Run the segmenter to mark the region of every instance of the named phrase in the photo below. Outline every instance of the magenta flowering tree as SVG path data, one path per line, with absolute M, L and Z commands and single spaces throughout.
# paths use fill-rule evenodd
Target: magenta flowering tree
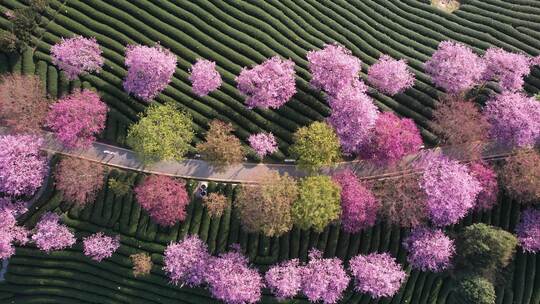
M 448 268 L 451 264 L 451 260 L 455 252 L 454 242 L 439 229 L 431 229 L 423 227 L 418 227 L 413 230 L 408 238 L 403 243 L 404 248 L 409 252 L 407 259 L 414 269 L 415 268 L 424 271 L 440 272 Z
M 499 84 L 503 90 L 513 91 L 517 91 L 522 89 L 524 82 L 524 77 L 530 73 L 530 69 L 533 62 L 529 56 L 525 54 L 508 52 L 500 48 L 492 47 L 485 52 L 483 59 L 486 63 L 486 68 L 483 79 L 488 80 L 494 79 L 499 81 Z
M 309 253 L 309 257 L 310 261 L 303 267 L 302 291 L 311 302 L 322 301 L 322 303 L 328 304 L 337 303 L 341 298 L 344 291 L 348 286 L 350 279 L 343 266 L 341 259 L 337 258 L 322 258 L 322 253 L 316 249 L 312 249 Z
M 459 162 L 441 155 L 430 160 L 425 168 L 420 184 L 427 196 L 427 206 L 430 219 L 432 223 L 438 226 L 444 226 L 454 224 L 466 216 L 475 205 L 477 197 L 482 189 L 478 180 L 471 175 L 467 167 Z
M 204 283 L 206 267 L 210 258 L 206 244 L 196 236 L 188 236 L 185 239 L 178 243 L 172 243 L 165 249 L 164 256 L 164 269 L 173 284 L 187 285 L 193 287 L 198 286 Z
M 89 90 L 83 90 L 71 94 L 61 99 L 50 107 L 46 120 L 46 125 L 54 132 L 57 139 L 67 148 L 85 148 L 90 146 L 96 139 L 96 135 L 100 133 L 105 127 L 107 110 L 107 106 L 96 92 Z
M 107 258 L 111 257 L 116 250 L 120 247 L 120 236 L 113 237 L 105 235 L 101 232 L 98 232 L 88 237 L 84 238 L 83 242 L 84 254 L 89 257 L 93 260 L 99 262 Z
M 430 60 L 426 62 L 424 67 L 427 74 L 431 77 L 434 84 L 444 89 L 447 93 L 454 94 L 458 94 L 468 90 L 481 82 L 486 66 L 484 61 L 468 47 L 461 43 L 450 41 L 442 41 L 439 45 L 437 50 L 433 54 Z
M 350 169 L 346 169 L 338 173 L 333 176 L 333 180 L 341 186 L 341 217 L 342 227 L 346 232 L 355 233 L 365 228 L 373 226 L 376 222 L 377 214 L 380 204 L 373 194 L 365 185 L 360 182 L 355 174 Z
M 483 211 L 490 210 L 494 207 L 497 202 L 497 198 L 499 187 L 497 179 L 497 175 L 495 171 L 485 163 L 481 162 L 475 162 L 468 165 L 471 175 L 479 182 L 482 189 L 478 194 L 475 209 Z
M 185 188 L 185 183 L 166 176 L 152 175 L 145 178 L 145 180 L 134 189 L 137 200 L 141 205 L 149 214 L 152 219 L 162 226 L 173 226 L 176 222 L 185 220 L 186 214 L 186 207 L 190 202 L 188 194 Z
M 222 254 L 218 257 L 210 259 L 207 265 L 206 274 L 206 281 L 209 287 L 211 294 L 217 299 L 229 304 L 236 304 L 255 303 L 260 301 L 264 284 L 261 276 L 257 270 L 249 267 L 247 258 L 237 251 L 234 251 Z
M 40 151 L 43 141 L 41 138 L 29 135 L 5 135 L 0 137 L 0 192 L 13 196 L 26 195 L 32 195 L 42 184 L 47 171 L 47 164 L 46 157 L 42 156 Z
M 14 243 L 18 243 L 20 245 L 25 245 L 28 241 L 28 236 L 29 232 L 23 227 L 17 225 L 15 216 L 22 213 L 27 212 L 24 203 L 13 203 L 9 198 L 0 198 L 0 259 L 9 259 L 15 252 Z
M 329 103 L 332 111 L 330 116 L 327 121 L 335 130 L 339 138 L 343 152 L 350 154 L 354 154 L 358 152 L 359 148 L 369 139 L 371 132 L 375 125 L 379 113 L 371 98 L 356 87 L 349 86 L 344 88 L 329 98 Z
M 529 208 L 522 212 L 520 221 L 516 227 L 516 231 L 518 238 L 519 243 L 524 252 L 537 253 L 540 251 L 540 210 Z
M 374 253 L 367 255 L 360 255 L 356 256 L 351 259 L 349 268 L 353 276 L 355 283 L 355 289 L 360 292 L 368 294 L 373 298 L 390 297 L 396 294 L 405 280 L 407 276 L 401 265 L 397 263 L 396 259 L 391 256 L 387 253 Z
M 368 81 L 379 90 L 384 93 L 392 96 L 402 92 L 414 85 L 415 77 L 413 73 L 408 69 L 406 60 L 402 59 L 396 60 L 387 55 L 381 55 L 378 62 L 371 66 L 368 72 Z
M 488 101 L 484 109 L 484 114 L 491 125 L 490 135 L 498 142 L 505 145 L 516 146 L 521 147 L 532 146 L 540 141 L 540 111 L 540 102 L 521 93 L 503 92 Z
M 190 75 L 189 79 L 192 83 L 192 89 L 195 94 L 202 97 L 207 95 L 221 86 L 222 80 L 221 76 L 216 69 L 216 64 L 215 62 L 203 59 L 197 59 L 196 63 L 192 65 L 190 71 Z
M 76 242 L 75 236 L 68 228 L 68 227 L 60 223 L 60 218 L 56 213 L 48 212 L 42 216 L 35 229 L 35 233 L 32 235 L 32 239 L 40 250 L 50 253 L 51 251 L 60 250 L 70 247 Z
M 312 50 L 307 53 L 307 58 L 309 62 L 309 68 L 312 75 L 311 83 L 315 88 L 323 90 L 330 95 L 334 95 L 341 91 L 343 88 L 350 87 L 359 82 L 359 73 L 361 70 L 361 60 L 352 55 L 351 51 L 340 45 L 336 44 L 326 44 L 322 50 Z
M 238 90 L 243 94 L 247 96 L 245 103 L 248 108 L 252 108 L 257 107 L 265 109 L 269 108 L 276 109 L 285 104 L 296 92 L 294 64 L 293 60 L 284 60 L 277 56 L 275 56 L 258 65 L 250 69 L 244 68 L 236 78 Z
M 273 153 L 278 150 L 277 143 L 276 139 L 272 133 L 256 133 L 258 134 L 253 134 L 248 137 L 248 141 L 251 147 L 261 159 L 265 156 Z
M 364 144 L 359 153 L 362 157 L 370 160 L 376 163 L 388 165 L 393 165 L 400 161 L 404 156 L 418 152 L 422 148 L 423 142 L 419 130 L 412 119 L 406 118 L 400 118 L 392 112 L 384 112 L 379 115 L 371 134 L 370 140 Z
M 124 83 L 124 89 L 128 92 L 143 100 L 148 102 L 157 96 L 169 84 L 176 69 L 177 59 L 175 55 L 167 49 L 159 45 L 152 47 L 141 45 L 129 45 L 126 49 L 125 64 L 128 68 L 128 73 Z
M 62 41 L 56 44 L 51 47 L 51 56 L 53 64 L 57 65 L 60 69 L 64 71 L 70 80 L 75 80 L 80 74 L 91 72 L 98 72 L 101 68 L 104 62 L 101 49 L 95 38 L 87 38 L 80 36 L 75 36 L 75 37 L 67 39 L 62 38 Z
M 299 264 L 299 259 L 293 259 L 273 266 L 266 272 L 265 277 L 266 285 L 276 297 L 280 301 L 292 298 L 300 292 L 301 288 L 303 269 Z

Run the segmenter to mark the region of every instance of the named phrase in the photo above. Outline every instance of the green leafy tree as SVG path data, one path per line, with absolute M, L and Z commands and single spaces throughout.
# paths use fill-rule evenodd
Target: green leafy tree
M 315 122 L 310 125 L 303 127 L 297 130 L 294 135 L 294 144 L 291 146 L 290 151 L 298 160 L 298 166 L 309 171 L 315 171 L 323 167 L 332 165 L 341 159 L 341 154 L 339 140 L 334 130 L 327 124 L 323 122 Z
M 315 230 L 320 232 L 331 222 L 338 219 L 341 213 L 340 198 L 341 188 L 328 176 L 319 175 L 307 177 L 299 182 L 299 195 L 292 208 L 292 213 L 294 222 L 299 228 L 304 229 L 314 228 Z
M 202 158 L 210 163 L 213 167 L 219 171 L 221 171 L 232 165 L 237 164 L 243 161 L 246 152 L 238 138 L 231 133 L 234 131 L 232 124 L 217 120 L 212 120 L 209 125 L 209 129 L 206 134 L 205 138 L 205 142 L 198 143 L 196 147 Z
M 471 276 L 463 279 L 457 284 L 457 288 L 455 289 L 452 297 L 450 303 L 461 304 L 494 304 L 496 300 L 496 295 L 494 287 L 492 283 L 488 280 L 480 276 Z
M 291 230 L 293 223 L 291 212 L 291 208 L 297 196 L 298 191 L 296 181 L 291 177 L 286 174 L 281 176 L 276 172 L 270 172 L 256 185 L 242 185 L 236 197 L 235 204 L 239 212 L 240 219 L 243 226 L 247 231 L 254 232 L 260 231 L 270 237 L 279 236 Z
M 144 162 L 154 162 L 162 160 L 182 160 L 190 147 L 194 134 L 191 117 L 187 114 L 180 111 L 172 104 L 166 104 L 162 105 L 155 103 L 147 107 L 146 115 L 140 115 L 140 121 L 133 125 L 128 129 L 127 142 Z
M 126 179 L 120 177 L 114 178 L 109 178 L 108 185 L 109 189 L 116 195 L 118 196 L 122 196 L 128 194 L 131 190 L 135 182 L 135 179 L 136 175 L 130 175 L 129 177 L 125 178 Z
M 463 270 L 484 275 L 491 275 L 497 270 L 501 269 L 508 265 L 514 255 L 518 241 L 516 237 L 510 233 L 502 229 L 481 223 L 477 223 L 466 227 L 459 237 L 457 243 L 458 263 L 457 268 Z

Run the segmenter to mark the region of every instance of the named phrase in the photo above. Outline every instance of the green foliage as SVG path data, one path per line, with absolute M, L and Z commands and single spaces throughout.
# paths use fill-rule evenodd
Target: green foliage
M 216 170 L 220 171 L 224 170 L 229 166 L 240 163 L 244 158 L 246 151 L 237 137 L 230 133 L 234 131 L 232 124 L 223 122 L 218 120 L 212 120 L 209 125 L 209 129 L 206 134 L 205 141 L 196 145 L 197 150 L 201 155 L 203 159 L 209 162 Z
M 332 165 L 339 160 L 341 156 L 339 140 L 335 132 L 327 123 L 321 122 L 314 122 L 311 125 L 298 129 L 294 135 L 294 144 L 290 147 L 290 151 L 298 160 L 299 167 L 310 171 L 315 171 L 323 167 Z
M 467 277 L 461 280 L 458 284 L 456 289 L 453 294 L 452 300 L 454 300 L 449 303 L 462 304 L 494 304 L 496 300 L 496 295 L 494 287 L 492 283 L 486 279 L 480 276 L 474 276 L 470 277 Z
M 457 242 L 458 264 L 458 269 L 480 274 L 489 275 L 499 269 L 503 268 L 509 264 L 515 252 L 518 241 L 516 237 L 510 233 L 502 229 L 481 223 L 477 223 L 466 227 L 459 237 Z
M 341 213 L 340 198 L 341 189 L 337 184 L 332 181 L 330 177 L 320 175 L 307 177 L 299 182 L 299 194 L 298 199 L 293 203 L 292 212 L 294 222 L 299 228 L 304 229 L 313 228 L 320 233 L 329 223 L 338 219 Z
M 162 105 L 155 103 L 147 107 L 146 115 L 140 115 L 140 121 L 129 128 L 127 138 L 127 142 L 144 162 L 154 162 L 162 160 L 182 160 L 187 152 L 194 135 L 191 117 L 187 114 L 179 111 L 175 105 L 169 103 Z
M 20 45 L 19 41 L 17 37 L 13 32 L 1 30 L 0 33 L 0 49 L 1 49 L 8 53 L 12 53 L 17 51 L 19 49 Z
M 128 178 L 124 180 L 119 178 L 110 178 L 108 182 L 108 186 L 111 191 L 118 196 L 122 196 L 125 195 L 130 192 L 135 181 L 135 175 L 133 175 L 128 177 Z

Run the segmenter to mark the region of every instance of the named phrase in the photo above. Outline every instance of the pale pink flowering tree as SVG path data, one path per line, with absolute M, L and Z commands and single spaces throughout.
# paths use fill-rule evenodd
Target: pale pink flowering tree
M 248 108 L 258 107 L 264 109 L 270 108 L 277 109 L 286 103 L 296 92 L 294 64 L 293 60 L 284 60 L 277 56 L 275 56 L 258 65 L 250 69 L 244 68 L 236 78 L 238 90 L 243 94 L 247 96 L 245 103 Z
M 454 242 L 439 229 L 431 229 L 423 227 L 418 227 L 413 230 L 408 238 L 403 243 L 404 248 L 409 252 L 407 259 L 414 269 L 415 268 L 424 271 L 440 272 L 448 268 L 451 264 L 451 260 L 455 252 Z
M 60 69 L 64 71 L 70 80 L 75 80 L 80 74 L 91 72 L 98 72 L 101 68 L 104 62 L 104 60 L 101 55 L 102 52 L 95 38 L 86 38 L 81 36 L 77 36 L 69 39 L 64 39 L 51 47 L 51 56 L 53 64 L 57 65 Z
M 185 183 L 167 176 L 151 175 L 134 189 L 137 200 L 141 205 L 149 214 L 152 219 L 162 226 L 173 226 L 176 222 L 185 220 L 186 214 L 186 207 L 189 203 L 189 197 L 185 187 Z
M 129 45 L 126 49 L 125 64 L 128 68 L 128 73 L 124 83 L 124 89 L 128 92 L 138 97 L 147 102 L 151 101 L 154 98 L 163 90 L 167 87 L 171 80 L 176 68 L 177 60 L 176 56 L 167 49 L 159 45 L 153 47 L 138 45 Z
M 189 80 L 192 82 L 192 89 L 195 94 L 202 97 L 207 95 L 221 86 L 222 80 L 221 76 L 216 69 L 216 64 L 215 62 L 203 59 L 197 59 L 196 63 L 191 67 Z
M 497 197 L 499 189 L 496 172 L 489 166 L 485 163 L 481 162 L 475 162 L 468 165 L 471 175 L 479 182 L 482 189 L 478 195 L 475 207 L 475 209 L 481 211 L 490 210 L 494 207 L 497 202 Z
M 307 57 L 309 62 L 309 66 L 312 76 L 311 83 L 315 88 L 323 90 L 330 95 L 334 95 L 341 91 L 343 88 L 350 87 L 359 82 L 359 73 L 361 70 L 361 60 L 352 55 L 351 51 L 337 44 L 326 44 L 322 50 L 313 50 L 308 52 Z M 365 89 L 362 82 L 361 88 Z
M 371 98 L 356 87 L 345 87 L 337 93 L 329 98 L 329 103 L 332 111 L 330 117 L 328 117 L 328 122 L 335 130 L 339 138 L 343 152 L 350 154 L 355 154 L 359 151 L 360 147 L 368 141 L 377 119 L 379 113 Z
M 489 80 L 494 79 L 499 81 L 499 84 L 503 90 L 513 91 L 517 91 L 522 89 L 524 82 L 524 77 L 530 73 L 530 69 L 533 62 L 529 56 L 525 54 L 508 52 L 500 48 L 490 47 L 486 52 L 483 57 L 486 63 L 486 69 L 484 75 L 484 80 Z
M 68 227 L 60 223 L 60 218 L 56 213 L 46 212 L 37 224 L 32 239 L 40 250 L 50 253 L 51 251 L 60 250 L 70 247 L 76 242 L 75 236 L 68 228 Z
M 387 55 L 382 55 L 377 63 L 370 67 L 368 73 L 368 81 L 372 84 L 379 90 L 384 93 L 392 96 L 402 92 L 414 85 L 415 77 L 413 73 L 407 68 L 407 63 L 404 59 L 396 60 Z
M 303 272 L 298 259 L 293 259 L 273 266 L 266 272 L 265 277 L 266 285 L 276 297 L 280 301 L 292 298 L 300 292 Z
M 107 258 L 111 257 L 116 250 L 120 247 L 120 236 L 113 237 L 105 235 L 101 232 L 99 232 L 85 238 L 84 238 L 83 242 L 84 254 L 89 257 L 93 260 L 99 262 Z
M 401 265 L 397 263 L 396 259 L 391 256 L 387 253 L 374 253 L 367 255 L 359 255 L 352 258 L 349 263 L 349 268 L 353 276 L 355 283 L 355 289 L 360 292 L 368 294 L 373 298 L 390 297 L 396 294 L 405 280 L 407 276 Z
M 457 161 L 449 159 L 442 155 L 429 160 L 424 170 L 420 184 L 427 196 L 427 206 L 429 215 L 431 222 L 437 226 L 443 226 L 455 224 L 469 213 L 475 205 L 477 197 L 482 189 L 478 180 L 471 175 L 466 165 L 461 164 Z
M 439 45 L 437 50 L 433 54 L 430 60 L 425 63 L 424 67 L 427 74 L 431 77 L 434 84 L 444 89 L 447 93 L 454 94 L 458 94 L 468 90 L 481 82 L 486 67 L 485 63 L 478 55 L 474 53 L 472 49 L 460 43 L 451 41 L 442 41 Z
M 0 198 L 0 259 L 9 259 L 15 252 L 14 243 L 18 243 L 20 245 L 25 245 L 28 241 L 28 236 L 29 232 L 23 226 L 18 226 L 15 217 L 20 214 L 26 212 L 26 208 L 22 202 L 16 203 L 11 202 L 11 200 L 7 198 Z
M 171 281 L 175 285 L 179 284 L 182 286 L 185 284 L 192 287 L 198 286 L 204 283 L 206 267 L 210 258 L 206 244 L 196 236 L 188 236 L 185 239 L 178 243 L 172 243 L 167 246 L 164 253 L 164 265 L 163 270 L 165 270 Z
M 26 195 L 32 195 L 42 184 L 47 171 L 47 163 L 46 158 L 40 152 L 43 142 L 41 138 L 29 135 L 5 135 L 0 137 L 0 192 L 13 196 Z
M 107 110 L 107 106 L 96 92 L 89 90 L 82 90 L 71 94 L 61 99 L 50 107 L 46 120 L 46 125 L 54 132 L 57 139 L 67 148 L 85 148 L 90 146 L 96 139 L 96 135 L 103 131 L 105 126 Z
M 357 177 L 351 169 L 346 169 L 333 175 L 333 179 L 341 188 L 341 221 L 343 230 L 350 233 L 354 233 L 358 232 L 362 229 L 370 227 L 374 225 L 377 218 L 377 214 L 380 204 L 371 191 L 363 184 L 359 181 Z
M 490 135 L 499 143 L 505 145 L 521 147 L 532 146 L 540 141 L 540 102 L 521 93 L 503 92 L 488 101 L 484 109 L 484 114 L 491 125 Z
M 421 149 L 423 142 L 418 128 L 412 119 L 406 118 L 400 118 L 392 112 L 384 112 L 378 116 L 370 138 L 360 149 L 359 154 L 364 158 L 379 164 L 392 165 L 400 161 L 404 156 L 418 152 Z
M 529 208 L 522 212 L 520 221 L 516 227 L 516 231 L 518 238 L 519 243 L 525 252 L 534 253 L 538 253 L 540 250 L 540 210 Z
M 316 249 L 312 249 L 309 253 L 309 257 L 310 261 L 303 267 L 302 286 L 302 291 L 311 302 L 321 301 L 323 303 L 330 304 L 337 303 L 341 298 L 350 281 L 350 278 L 347 274 L 340 259 L 336 258 L 330 258 L 326 259 L 322 258 L 322 253 Z
M 265 133 L 261 133 L 253 134 L 248 137 L 248 141 L 251 147 L 257 154 L 261 159 L 265 156 L 273 153 L 278 150 L 276 139 L 272 133 Z

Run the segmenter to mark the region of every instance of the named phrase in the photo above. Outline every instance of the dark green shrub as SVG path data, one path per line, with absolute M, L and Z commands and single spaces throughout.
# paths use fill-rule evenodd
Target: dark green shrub
M 4 52 L 11 53 L 16 52 L 19 48 L 19 42 L 17 36 L 11 32 L 7 31 L 1 31 L 0 34 L 0 50 L 1 48 Z
M 496 300 L 496 295 L 494 287 L 492 283 L 486 279 L 482 277 L 478 276 L 473 276 L 471 277 L 467 277 L 458 282 L 457 287 L 454 292 L 451 303 L 460 304 L 494 304 Z

